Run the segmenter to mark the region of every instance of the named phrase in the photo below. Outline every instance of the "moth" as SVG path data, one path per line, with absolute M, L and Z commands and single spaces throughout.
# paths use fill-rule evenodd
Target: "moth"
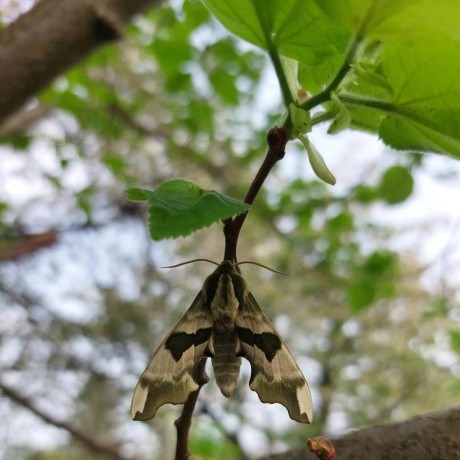
M 311 394 L 306 380 L 295 361 L 287 345 L 262 311 L 247 287 L 246 281 L 230 261 L 224 261 L 205 281 L 203 287 L 188 310 L 157 348 L 150 363 L 141 376 L 134 391 L 131 406 L 131 415 L 134 420 L 146 420 L 154 417 L 159 407 L 166 403 L 184 404 L 191 393 L 199 389 L 197 370 L 201 360 L 211 357 L 216 382 L 224 396 L 229 397 L 234 393 L 239 375 L 242 356 L 251 364 L 250 388 L 258 394 L 260 400 L 265 403 L 279 403 L 285 406 L 293 420 L 309 424 L 312 420 L 313 410 Z

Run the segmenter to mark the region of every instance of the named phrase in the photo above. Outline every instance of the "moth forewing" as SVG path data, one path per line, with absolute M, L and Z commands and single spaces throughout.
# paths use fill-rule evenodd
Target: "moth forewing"
M 313 408 L 311 394 L 306 380 L 295 361 L 287 345 L 261 310 L 251 293 L 248 291 L 236 321 L 237 332 L 241 342 L 241 353 L 251 364 L 250 388 L 256 392 L 262 402 L 273 403 L 279 403 L 286 407 L 290 417 L 294 420 L 305 423 L 311 423 L 313 416 Z
M 145 420 L 153 418 L 159 407 L 167 403 L 176 404 L 184 404 L 191 393 L 199 388 L 200 384 L 196 370 L 200 360 L 205 358 L 205 354 L 212 332 L 213 320 L 209 310 L 204 307 L 201 291 L 197 296 L 189 309 L 161 343 L 155 352 L 148 366 L 142 374 L 134 391 L 131 406 L 131 417 L 136 420 Z

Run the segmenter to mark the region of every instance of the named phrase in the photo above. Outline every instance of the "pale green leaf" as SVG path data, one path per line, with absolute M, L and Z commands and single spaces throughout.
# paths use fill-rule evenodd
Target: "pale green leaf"
M 314 0 L 234 0 L 230 1 L 216 0 L 202 0 L 205 5 L 218 20 L 229 30 L 245 40 L 265 49 L 272 43 L 277 49 L 279 54 L 301 61 L 312 66 L 321 65 L 325 59 L 331 58 L 333 62 L 332 70 L 336 70 L 340 64 L 340 59 L 336 55 L 343 55 L 347 46 L 351 33 L 339 25 L 320 9 Z
M 342 82 L 342 89 L 357 96 L 358 104 L 350 105 L 346 102 L 352 116 L 352 126 L 378 132 L 384 142 L 396 149 L 430 151 L 460 156 L 460 61 L 456 57 L 460 48 L 460 37 L 458 25 L 460 21 L 460 2 L 453 0 L 434 2 L 426 0 L 410 0 L 403 2 L 396 0 L 331 0 L 318 3 L 323 11 L 343 26 L 361 34 L 361 43 L 352 63 L 351 75 Z
M 300 135 L 296 138 L 298 138 L 306 148 L 309 160 L 313 170 L 318 178 L 331 185 L 335 185 L 336 179 L 327 166 L 323 158 L 319 152 L 313 144 L 309 140 L 306 135 Z
M 292 100 L 298 102 L 298 90 L 299 88 L 297 76 L 298 72 L 298 61 L 285 57 L 281 57 L 281 62 L 282 66 L 291 95 Z
M 153 191 L 136 188 L 129 189 L 128 198 L 137 201 L 149 201 L 149 228 L 151 237 L 155 240 L 185 236 L 199 229 L 230 217 L 247 211 L 251 206 L 213 190 L 204 190 L 192 182 L 180 179 L 173 179 L 163 183 Z
M 334 92 L 331 95 L 331 99 L 333 107 L 336 113 L 335 118 L 331 124 L 328 129 L 328 134 L 334 134 L 339 132 L 344 129 L 349 127 L 351 123 L 351 117 L 350 113 Z
M 220 0 L 202 0 L 212 13 L 232 32 L 262 48 L 276 50 L 277 54 L 298 60 L 298 79 L 301 87 L 315 95 L 334 81 L 338 86 L 334 88 L 351 117 L 350 127 L 377 132 L 388 145 L 403 150 L 415 149 L 460 156 L 460 60 L 457 53 L 460 48 L 460 0 L 444 0 L 438 3 L 427 0 L 277 0 L 235 0 L 231 2 Z M 342 110 L 339 126 L 348 123 Z
M 289 113 L 293 127 L 293 137 L 296 137 L 300 134 L 305 134 L 311 130 L 311 118 L 309 112 L 291 103 L 289 106 Z

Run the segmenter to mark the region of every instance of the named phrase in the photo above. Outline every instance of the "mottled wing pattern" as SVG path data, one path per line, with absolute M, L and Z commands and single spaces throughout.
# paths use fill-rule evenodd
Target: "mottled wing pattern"
M 196 366 L 203 357 L 212 333 L 213 320 L 209 310 L 204 305 L 202 292 L 200 292 L 186 313 L 158 347 L 154 354 L 150 363 L 141 376 L 134 391 L 131 406 L 131 415 L 134 420 L 146 420 L 154 417 L 157 410 L 161 405 L 169 403 L 174 404 L 180 404 L 185 403 L 191 393 L 199 388 L 199 384 L 195 381 L 196 375 Z
M 296 363 L 288 347 L 258 305 L 252 294 L 248 292 L 236 320 L 237 332 L 241 345 L 241 355 L 249 361 L 252 369 L 250 383 L 250 388 L 256 392 L 263 403 L 281 403 L 288 411 L 291 419 L 305 423 L 310 423 L 313 415 L 313 409 L 310 391 L 305 378 Z

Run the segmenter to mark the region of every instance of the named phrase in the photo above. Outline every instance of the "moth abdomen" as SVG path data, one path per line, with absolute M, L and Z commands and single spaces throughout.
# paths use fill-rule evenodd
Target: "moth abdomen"
M 216 382 L 224 396 L 229 397 L 234 393 L 239 375 L 241 363 L 241 358 L 236 355 L 239 341 L 235 331 L 225 334 L 214 331 L 213 336 L 211 340 L 214 346 L 215 352 L 215 356 L 212 361 Z

